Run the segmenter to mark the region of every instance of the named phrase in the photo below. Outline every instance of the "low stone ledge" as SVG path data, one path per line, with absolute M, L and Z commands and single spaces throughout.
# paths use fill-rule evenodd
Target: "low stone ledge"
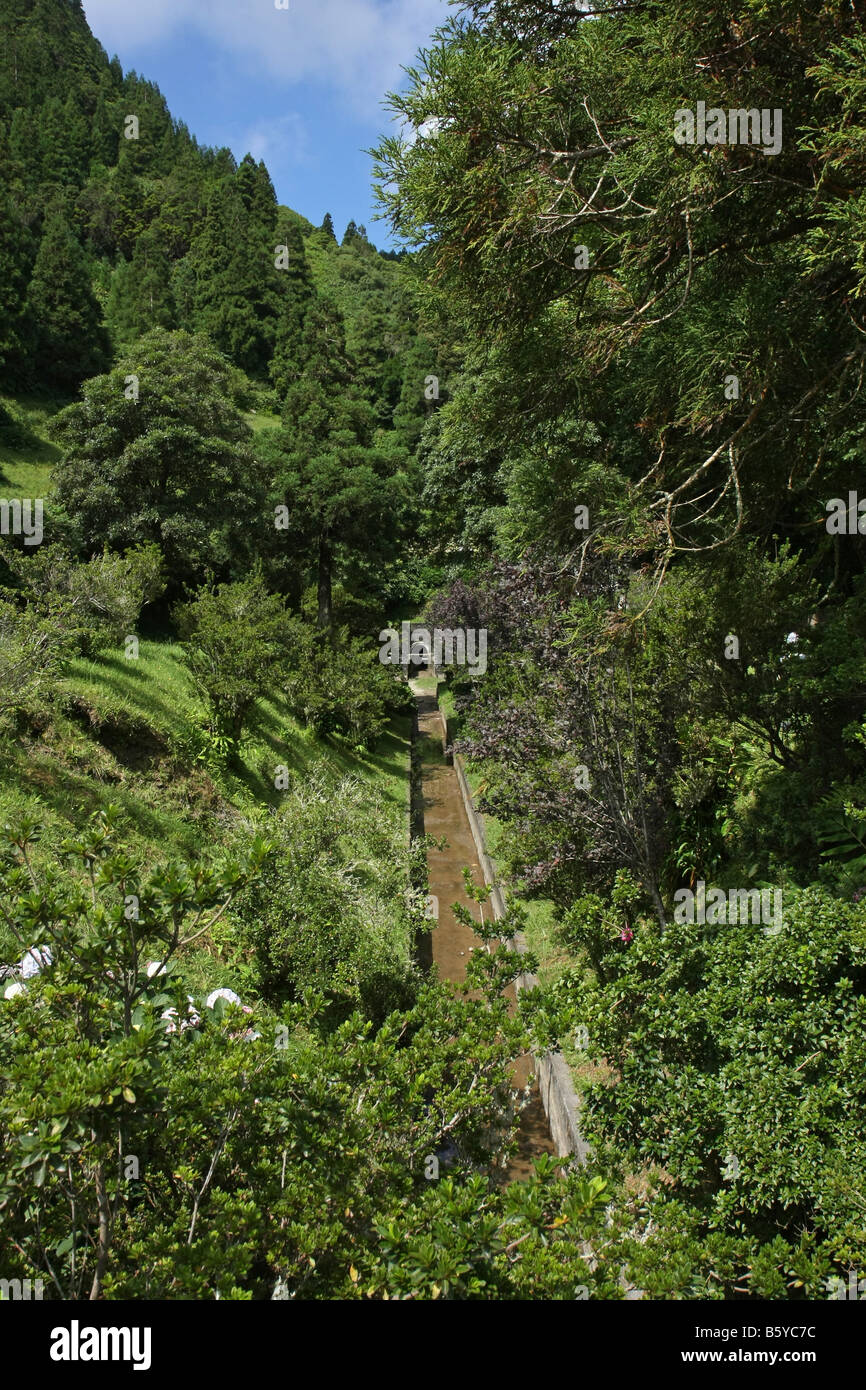
M 541 1097 L 554 1143 L 560 1156 L 572 1156 L 580 1163 L 586 1163 L 589 1151 L 579 1129 L 579 1103 L 568 1066 L 561 1052 L 532 1057 Z M 454 766 L 485 882 L 492 887 L 490 901 L 497 921 L 505 914 L 505 901 L 487 845 L 482 817 L 475 807 L 462 759 L 458 753 L 454 755 Z M 515 985 L 518 990 L 534 988 L 538 983 L 537 977 L 528 972 L 518 977 Z M 522 954 L 527 950 L 525 938 L 519 933 L 514 939 L 515 949 Z

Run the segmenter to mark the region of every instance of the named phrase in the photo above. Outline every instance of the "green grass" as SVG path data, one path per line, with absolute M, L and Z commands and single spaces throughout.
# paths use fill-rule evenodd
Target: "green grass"
M 252 411 L 244 413 L 244 418 L 255 434 L 268 429 L 279 428 L 282 423 L 279 415 L 261 411 Z
M 243 839 L 261 814 L 281 800 L 272 780 L 279 763 L 301 782 L 322 764 L 337 775 L 349 774 L 369 782 L 395 807 L 393 853 L 398 861 L 408 843 L 410 717 L 395 719 L 373 754 L 362 754 L 338 740 L 317 740 L 293 719 L 280 695 L 260 703 L 254 728 L 242 744 L 239 766 L 227 769 L 200 760 L 202 711 L 189 682 L 177 643 L 141 640 L 137 661 L 117 652 L 70 662 L 65 677 L 62 708 L 17 737 L 0 736 L 0 825 L 32 816 L 43 825 L 43 836 L 32 857 L 38 868 L 54 862 L 61 839 L 75 835 L 92 813 L 113 803 L 122 810 L 122 840 L 145 870 L 171 859 L 200 860 Z M 244 961 L 239 955 L 230 913 L 215 933 L 185 954 L 184 969 L 190 987 L 202 995 L 224 984 L 243 991 Z M 12 959 L 10 943 L 0 941 L 0 959 Z
M 12 424 L 3 425 L 0 415 L 0 487 L 7 496 L 33 498 L 46 497 L 51 490 L 53 469 L 62 454 L 60 448 L 49 440 L 47 430 L 50 419 L 69 400 L 43 394 L 0 395 L 0 406 L 12 417 Z
M 233 824 L 280 801 L 273 779 L 280 764 L 301 779 L 322 761 L 339 774 L 350 773 L 378 784 L 388 799 L 408 811 L 409 717 L 397 718 L 372 754 L 362 754 L 339 740 L 318 740 L 297 723 L 280 696 L 259 703 L 253 730 L 244 738 L 237 767 L 222 767 L 208 756 L 201 730 L 203 715 L 182 664 L 180 648 L 174 642 L 141 640 L 137 661 L 116 652 L 71 662 L 65 675 L 63 711 L 42 722 L 38 732 L 0 743 L 0 820 L 14 820 L 23 814 L 37 815 L 47 827 L 49 843 L 73 831 L 94 811 L 114 802 L 124 811 L 131 842 L 148 863 L 176 854 L 194 857 L 226 840 Z
M 557 944 L 555 936 L 555 906 L 550 900 L 538 898 L 520 898 L 527 912 L 526 939 L 528 947 L 538 962 L 538 978 L 543 985 L 551 983 L 572 963 L 567 953 Z M 497 818 L 485 813 L 483 819 L 489 853 L 498 871 L 502 873 L 500 860 L 505 827 Z M 449 736 L 453 739 L 460 736 L 462 721 L 455 711 L 453 691 L 447 686 L 440 686 L 439 705 L 448 722 Z M 463 763 L 475 804 L 484 781 L 483 771 L 471 764 Z

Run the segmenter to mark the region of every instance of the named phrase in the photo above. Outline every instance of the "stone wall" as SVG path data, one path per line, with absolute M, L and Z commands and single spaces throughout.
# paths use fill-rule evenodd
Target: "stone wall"
M 579 1130 L 579 1105 L 569 1069 L 562 1055 L 557 1052 L 534 1057 L 534 1067 L 552 1138 L 560 1156 L 572 1155 L 580 1162 L 586 1162 L 588 1148 Z M 497 920 L 505 914 L 505 902 L 487 846 L 482 816 L 476 810 L 461 757 L 457 755 L 452 759 L 485 881 L 493 888 L 490 900 Z M 517 979 L 517 990 L 528 989 L 538 984 L 537 977 L 527 972 Z M 515 949 L 523 954 L 527 949 L 525 939 L 519 933 L 514 940 Z M 443 717 L 444 742 L 448 740 Z

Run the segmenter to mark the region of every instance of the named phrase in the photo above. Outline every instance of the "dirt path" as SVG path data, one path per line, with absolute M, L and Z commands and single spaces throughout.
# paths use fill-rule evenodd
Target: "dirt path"
M 444 725 L 435 697 L 435 679 L 429 674 L 411 681 L 417 704 L 419 749 L 422 767 L 421 789 L 425 832 L 437 838 L 446 836 L 448 847 L 445 851 L 431 850 L 427 857 L 429 892 L 438 899 L 438 923 L 432 934 L 432 959 L 441 978 L 460 982 L 464 977 L 470 950 L 482 944 L 481 939 L 455 918 L 451 905 L 458 901 L 477 915 L 478 907 L 465 896 L 462 870 L 468 865 L 475 883 L 482 884 L 484 879 L 454 768 L 446 762 L 443 753 Z M 531 1102 L 522 1113 L 518 1138 L 519 1150 L 508 1166 L 508 1177 L 513 1180 L 527 1176 L 533 1158 L 543 1152 L 555 1153 L 537 1086 L 533 1086 Z M 517 1060 L 514 1070 L 515 1086 L 524 1087 L 532 1070 L 531 1058 L 526 1056 Z M 508 993 L 514 1001 L 513 986 Z

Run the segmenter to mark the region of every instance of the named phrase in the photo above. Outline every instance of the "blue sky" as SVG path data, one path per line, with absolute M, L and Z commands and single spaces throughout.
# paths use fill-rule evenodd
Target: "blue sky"
M 350 217 L 366 225 L 370 239 L 383 248 L 392 244 L 385 222 L 374 222 L 370 158 L 361 152 L 375 144 L 381 134 L 394 128 L 382 98 L 405 80 L 401 70 L 452 11 L 446 0 L 288 0 L 289 10 L 276 9 L 276 0 L 83 0 L 89 25 L 110 56 L 117 54 L 125 71 L 132 68 L 161 87 L 173 116 L 185 122 L 201 144 L 230 147 L 238 160 L 248 151 L 267 164 L 279 198 L 318 225 L 329 210 L 340 238 Z

